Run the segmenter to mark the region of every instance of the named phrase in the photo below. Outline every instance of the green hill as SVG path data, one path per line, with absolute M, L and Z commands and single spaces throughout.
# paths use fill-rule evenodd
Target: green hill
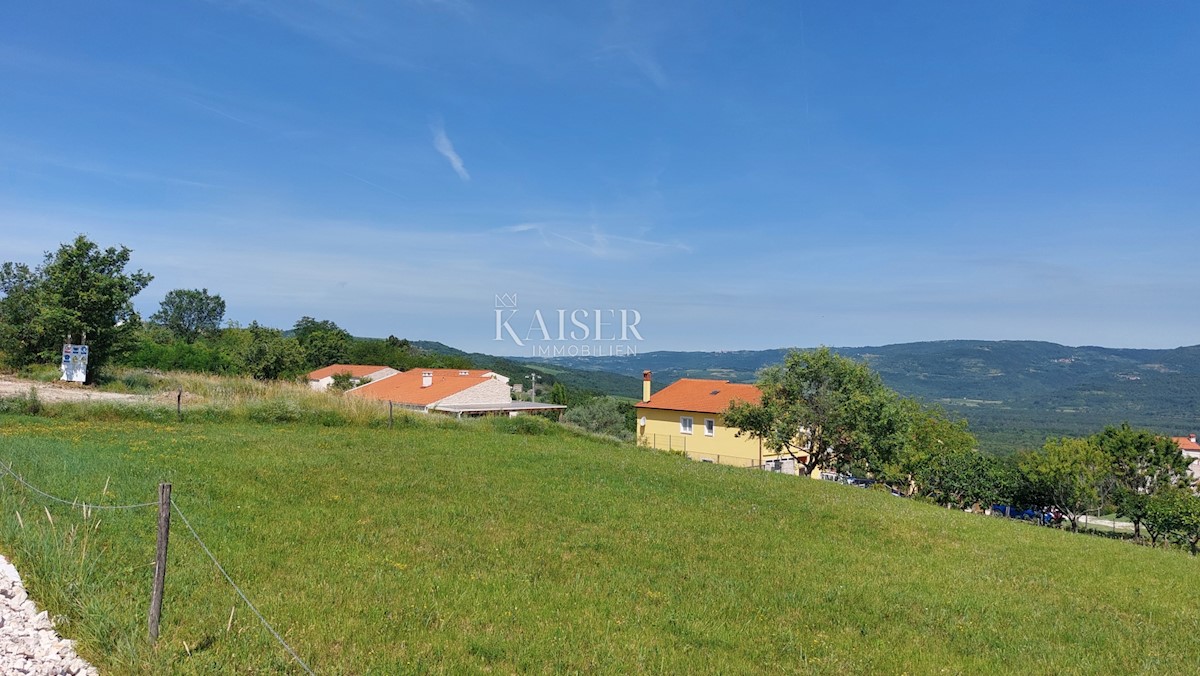
M 1007 452 L 1023 446 L 1039 446 L 1048 436 L 1092 433 L 1105 425 L 1126 421 L 1165 433 L 1181 435 L 1196 430 L 1200 417 L 1200 345 L 1167 350 L 1118 349 L 1098 347 L 1069 347 L 1043 341 L 971 341 L 961 340 L 900 344 L 876 347 L 834 348 L 839 353 L 868 362 L 890 386 L 905 395 L 940 404 L 968 420 L 987 451 Z M 626 358 L 570 358 L 553 361 L 555 365 L 580 369 L 602 369 L 636 378 L 645 368 L 654 371 L 656 384 L 664 385 L 680 377 L 710 377 L 752 383 L 759 368 L 782 362 L 786 349 L 758 351 L 710 352 L 652 352 Z
M 1200 658 L 1200 611 L 1188 592 L 1198 561 L 1184 554 L 942 509 L 843 485 L 691 462 L 675 456 L 579 437 L 539 419 L 504 419 L 470 422 L 400 416 L 396 428 L 221 421 L 221 413 L 190 410 L 184 423 L 170 422 L 173 410 L 121 414 L 117 409 L 51 409 L 52 419 L 0 415 L 0 456 L 32 483 L 56 495 L 107 504 L 152 501 L 158 480 L 174 482 L 174 498 L 215 555 L 290 645 L 319 673 L 603 672 L 710 673 L 848 672 L 927 673 L 1191 672 Z M 156 650 L 143 637 L 154 547 L 154 510 L 82 511 L 47 502 L 7 478 L 0 479 L 0 543 L 63 632 L 106 673 L 295 672 L 289 657 L 246 610 L 179 522 L 173 524 L 162 637 Z

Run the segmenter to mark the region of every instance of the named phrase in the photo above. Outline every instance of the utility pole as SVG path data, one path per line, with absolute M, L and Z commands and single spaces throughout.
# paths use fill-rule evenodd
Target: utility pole
M 538 377 L 536 373 L 532 373 L 526 377 L 531 380 L 531 385 L 530 392 L 531 402 L 536 402 L 536 381 Z

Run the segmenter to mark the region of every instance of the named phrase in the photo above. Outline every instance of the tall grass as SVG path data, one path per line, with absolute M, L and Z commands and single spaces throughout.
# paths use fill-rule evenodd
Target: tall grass
M 852 672 L 1190 673 L 1200 656 L 1200 609 L 1187 594 L 1199 562 L 1185 555 L 956 512 L 841 485 L 706 464 L 587 437 L 535 417 L 465 421 L 397 412 L 395 429 L 384 429 L 386 410 L 354 411 L 362 403 L 254 383 L 213 383 L 209 394 L 197 382 L 181 423 L 170 406 L 51 405 L 39 416 L 0 414 L 0 456 L 34 484 L 69 500 L 114 504 L 153 501 L 158 481 L 173 482 L 175 498 L 216 556 L 292 646 L 320 673 L 605 672 L 705 673 Z M 32 594 L 103 671 L 117 673 L 293 673 L 297 666 L 246 609 L 178 522 L 173 524 L 161 640 L 155 648 L 145 636 L 154 546 L 154 509 L 91 513 L 43 502 L 10 479 L 0 477 L 0 546 L 24 574 Z M 325 425 L 321 411 L 347 423 Z
M 328 426 L 380 426 L 388 424 L 387 404 L 355 397 L 345 397 L 332 392 L 315 392 L 304 384 L 185 373 L 164 373 L 131 369 L 118 372 L 97 389 L 102 391 L 145 394 L 146 400 L 138 402 L 119 402 L 104 400 L 72 402 L 40 402 L 32 390 L 29 395 L 0 400 L 0 412 L 17 412 L 71 420 L 139 420 L 164 422 L 179 419 L 186 421 L 250 421 L 270 423 L 306 422 Z M 394 418 L 410 419 L 413 414 L 397 409 Z M 182 390 L 181 416 L 176 413 L 177 395 Z

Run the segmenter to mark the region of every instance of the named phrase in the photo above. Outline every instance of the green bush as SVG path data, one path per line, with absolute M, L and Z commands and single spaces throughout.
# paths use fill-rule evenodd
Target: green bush
M 612 397 L 596 397 L 586 403 L 568 410 L 563 417 L 563 422 L 593 433 L 612 437 L 625 441 L 632 441 L 634 437 L 633 429 L 628 425 L 629 417 L 626 409 L 632 409 L 632 405 Z
M 13 413 L 27 415 L 38 415 L 42 413 L 44 408 L 38 397 L 35 389 L 31 387 L 27 394 L 5 399 L 0 399 L 0 413 Z

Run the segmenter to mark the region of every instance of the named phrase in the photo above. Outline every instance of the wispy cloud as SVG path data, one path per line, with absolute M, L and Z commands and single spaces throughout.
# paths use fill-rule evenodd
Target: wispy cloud
M 470 20 L 475 14 L 475 7 L 467 0 L 411 0 L 404 2 L 385 0 L 362 2 L 341 2 L 334 0 L 240 0 L 234 3 L 223 0 L 209 0 L 215 4 L 274 22 L 295 33 L 361 60 L 401 70 L 419 69 L 421 59 L 414 60 L 413 40 L 397 39 L 425 16 L 442 14 L 455 16 L 462 20 Z
M 189 97 L 180 97 L 185 101 L 219 116 L 238 123 L 249 126 L 257 126 L 243 119 L 223 111 L 213 106 L 208 105 L 195 100 Z
M 660 89 L 666 88 L 669 83 L 666 73 L 654 55 L 648 49 L 639 49 L 630 44 L 611 44 L 601 47 L 596 58 L 601 60 L 615 58 L 628 62 L 641 75 Z
M 170 175 L 157 171 L 114 166 L 106 163 L 85 159 L 64 157 L 24 144 L 11 142 L 0 136 L 0 160 L 11 168 L 23 169 L 29 173 L 37 173 L 33 168 L 48 168 L 89 175 L 116 182 L 125 182 L 129 181 L 162 183 L 181 187 L 210 189 L 224 187 L 210 182 Z
M 456 151 L 451 141 L 445 132 L 443 124 L 439 121 L 436 121 L 430 125 L 433 135 L 433 143 L 436 150 L 447 159 L 453 169 L 463 181 L 470 181 L 470 176 L 464 165 L 462 158 Z
M 375 182 L 348 171 L 344 170 L 338 170 L 343 174 L 360 182 L 388 194 L 404 199 L 405 196 Z
M 631 259 L 646 251 L 674 250 L 689 253 L 693 250 L 682 242 L 675 240 L 663 241 L 644 238 L 613 234 L 596 223 L 581 225 L 547 222 L 525 222 L 499 228 L 498 232 L 511 233 L 523 233 L 534 232 L 538 234 L 546 245 L 550 247 L 555 246 L 555 242 L 564 242 L 571 248 L 597 258 L 606 259 Z
M 664 24 L 662 18 L 657 16 L 658 11 L 652 8 L 655 3 L 636 3 L 625 0 L 611 0 L 608 4 L 612 19 L 600 40 L 599 48 L 592 60 L 599 61 L 610 61 L 626 68 L 631 67 L 639 75 L 661 90 L 669 85 L 668 75 L 656 55 L 655 45 L 664 43 L 664 33 L 674 22 Z

